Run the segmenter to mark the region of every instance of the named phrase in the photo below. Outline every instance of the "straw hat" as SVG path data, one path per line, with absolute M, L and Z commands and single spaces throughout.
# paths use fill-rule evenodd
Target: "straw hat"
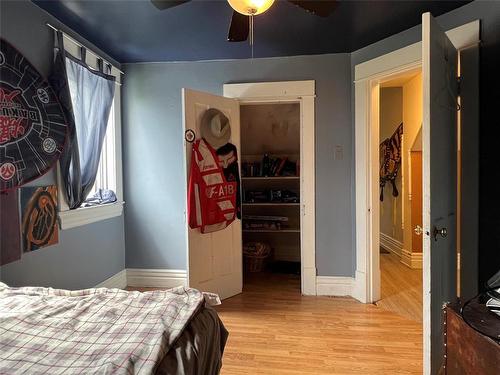
M 220 110 L 214 108 L 210 108 L 204 113 L 202 118 L 200 127 L 201 135 L 215 150 L 223 146 L 229 142 L 231 135 L 231 129 L 230 125 L 229 120 Z

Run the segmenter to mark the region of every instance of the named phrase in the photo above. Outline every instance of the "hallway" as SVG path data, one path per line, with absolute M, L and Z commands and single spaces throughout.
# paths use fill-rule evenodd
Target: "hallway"
M 380 253 L 381 282 L 381 300 L 376 303 L 377 306 L 419 323 L 422 324 L 422 297 L 423 293 L 422 282 L 422 269 L 411 269 L 400 262 L 400 258 L 396 255 L 392 253 Z

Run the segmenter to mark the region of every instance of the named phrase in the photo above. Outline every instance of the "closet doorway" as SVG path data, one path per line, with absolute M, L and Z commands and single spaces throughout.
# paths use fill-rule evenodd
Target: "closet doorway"
M 197 228 L 191 228 L 186 220 L 187 281 L 189 286 L 197 289 L 216 293 L 223 299 L 242 293 L 244 267 L 242 245 L 244 235 L 247 242 L 264 242 L 255 240 L 251 241 L 251 236 L 267 236 L 271 249 L 286 263 L 278 266 L 283 268 L 296 266 L 300 256 L 300 294 L 316 296 L 315 228 L 315 121 L 314 117 L 315 81 L 303 81 L 271 82 L 231 84 L 224 84 L 224 96 L 183 88 L 183 112 L 185 156 L 184 161 L 187 183 L 192 151 L 191 135 L 200 135 L 201 118 L 208 109 L 215 108 L 223 112 L 231 125 L 230 141 L 238 151 L 240 161 L 244 160 L 246 164 L 245 177 L 258 177 L 242 180 L 243 189 L 256 192 L 263 191 L 266 198 L 259 201 L 257 192 L 252 199 L 247 194 L 244 198 L 243 214 L 255 217 L 245 221 L 247 231 L 243 234 L 242 221 L 236 220 L 220 231 L 202 234 Z M 240 107 L 251 114 L 255 111 L 267 114 L 272 108 L 267 127 L 275 135 L 275 140 L 253 150 L 250 142 L 243 153 L 239 143 L 247 136 L 240 134 Z M 294 149 L 279 143 L 276 139 L 286 139 L 288 134 L 293 134 Z M 257 164 L 260 160 L 259 174 L 255 170 L 250 175 L 249 164 Z M 259 216 L 280 216 L 271 220 L 254 219 Z M 287 124 L 281 112 L 290 117 L 294 125 Z M 256 128 L 255 134 L 263 133 L 269 130 Z M 266 171 L 262 171 L 265 153 Z M 188 213 L 187 199 L 185 209 Z M 259 203 L 251 205 L 245 203 Z
M 223 91 L 225 97 L 237 99 L 240 105 L 240 159 L 242 170 L 242 232 L 244 284 L 248 281 L 255 281 L 266 287 L 286 286 L 287 291 L 316 296 L 315 224 L 315 81 L 293 81 L 225 84 Z M 264 272 L 249 272 L 258 270 L 261 265 L 245 255 L 253 252 L 271 252 L 260 269 Z
M 240 106 L 240 148 L 242 205 L 243 289 L 259 287 L 274 287 L 300 293 L 301 254 L 300 143 L 300 130 L 301 126 L 300 103 L 296 102 L 280 103 L 246 104 Z
M 380 196 L 379 208 L 380 246 L 380 300 L 375 303 L 379 306 L 394 312 L 407 318 L 421 323 L 423 306 L 422 295 L 422 200 L 422 75 L 419 68 L 399 76 L 380 83 L 379 90 Z

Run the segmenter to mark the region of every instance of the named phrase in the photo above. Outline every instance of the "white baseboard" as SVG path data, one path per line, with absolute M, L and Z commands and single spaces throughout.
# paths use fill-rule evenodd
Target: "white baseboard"
M 138 287 L 171 288 L 179 286 L 187 286 L 187 272 L 183 270 L 151 269 L 125 269 L 96 286 L 97 287 L 113 288 Z M 316 276 L 315 292 L 313 286 L 309 286 L 307 294 L 315 294 L 321 296 L 353 296 L 353 291 L 356 283 L 354 277 L 332 276 Z
M 352 292 L 351 296 L 355 299 L 363 303 L 367 303 L 369 302 L 367 297 L 366 282 L 366 274 L 363 272 L 356 270 L 352 285 Z
M 184 270 L 152 269 L 127 269 L 127 285 L 131 287 L 146 287 L 169 288 L 180 286 L 187 286 L 187 272 Z
M 354 277 L 325 276 L 317 276 L 316 281 L 317 279 L 316 291 L 318 296 L 351 296 L 353 287 Z
M 407 266 L 413 269 L 422 269 L 422 261 L 423 263 L 422 253 L 410 252 L 404 249 L 403 250 L 401 256 L 401 262 Z
M 116 274 L 97 285 L 96 288 L 114 288 L 123 289 L 127 287 L 127 273 L 125 269 Z
M 403 243 L 395 239 L 390 236 L 383 233 L 380 233 L 380 246 L 389 251 L 393 253 L 401 258 L 402 256 L 403 247 Z
M 317 271 L 316 267 L 304 267 L 302 271 L 302 283 L 301 287 L 303 296 L 304 295 L 308 295 L 315 296 L 317 292 L 317 282 L 316 277 Z
M 171 288 L 179 286 L 187 286 L 187 272 L 183 270 L 153 269 L 124 269 L 96 286 L 96 288 L 116 288 L 123 289 L 128 286 L 135 287 L 146 287 L 167 288 Z

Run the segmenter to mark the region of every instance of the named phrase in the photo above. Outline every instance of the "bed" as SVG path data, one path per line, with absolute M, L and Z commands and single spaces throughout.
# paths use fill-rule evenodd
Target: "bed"
M 38 287 L 11 288 L 0 282 L 0 374 L 28 373 L 33 374 L 186 374 L 205 375 L 218 374 L 222 364 L 222 355 L 228 334 L 218 316 L 211 306 L 218 301 L 218 296 L 201 293 L 197 290 L 183 287 L 160 291 L 138 292 L 102 288 L 72 291 Z

